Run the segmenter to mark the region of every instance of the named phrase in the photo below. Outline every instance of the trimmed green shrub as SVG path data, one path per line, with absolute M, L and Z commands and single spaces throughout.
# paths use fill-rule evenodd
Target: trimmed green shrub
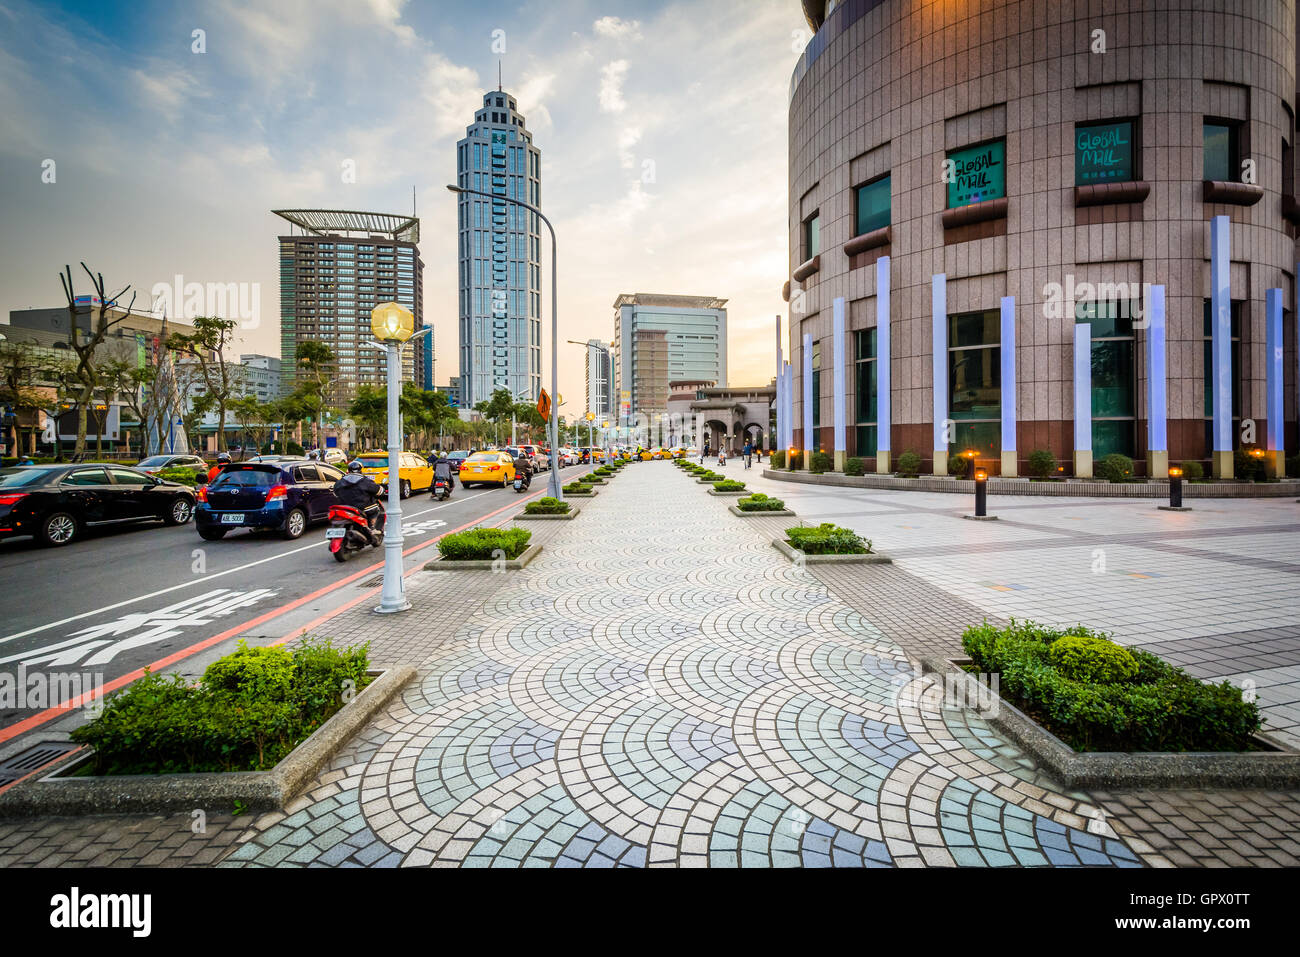
M 528 530 L 516 528 L 506 529 L 476 527 L 463 532 L 446 535 L 437 541 L 441 556 L 449 560 L 489 560 L 499 557 L 494 553 L 501 552 L 508 559 L 515 559 L 526 549 L 532 533 Z
M 947 472 L 949 476 L 960 479 L 968 478 L 972 472 L 974 463 L 973 460 L 967 458 L 959 453 L 950 453 L 947 458 Z
M 1191 460 L 1180 463 L 1178 467 L 1182 470 L 1184 479 L 1191 481 L 1200 480 L 1204 479 L 1204 469 L 1202 463 L 1197 460 Z
M 809 456 L 810 464 L 810 470 L 814 472 L 827 472 L 833 469 L 834 462 L 832 454 L 821 452 L 814 452 Z
M 1286 476 L 1293 478 L 1300 478 L 1300 455 L 1295 455 L 1286 458 L 1285 462 Z
M 706 469 L 696 473 L 700 479 L 712 482 L 716 482 L 724 480 L 727 476 L 710 470 Z
M 783 511 L 786 504 L 781 500 L 770 497 L 762 493 L 755 493 L 747 497 L 738 498 L 736 505 L 741 511 Z
M 850 457 L 845 459 L 844 474 L 848 476 L 861 476 L 865 474 L 866 468 L 866 459 L 859 457 Z
M 525 514 L 567 514 L 571 509 L 569 503 L 561 501 L 553 497 L 546 496 L 525 505 Z
M 250 648 L 241 640 L 237 651 L 209 665 L 198 684 L 191 684 L 181 675 L 148 674 L 108 700 L 102 714 L 71 733 L 72 741 L 93 747 L 93 774 L 146 774 L 262 770 L 274 766 L 369 682 L 368 643 L 340 650 L 327 641 L 307 640 L 291 652 L 282 648 Z
M 1131 671 L 1123 656 L 1100 649 L 1109 639 L 1081 625 L 1062 629 L 1013 620 L 1005 629 L 985 623 L 965 629 L 961 642 L 977 671 L 1000 674 L 999 693 L 1079 751 L 1227 751 L 1250 750 L 1250 738 L 1261 726 L 1257 704 L 1243 699 L 1241 689 L 1226 681 L 1207 685 L 1145 650 L 1124 649 L 1135 666 Z M 1054 644 L 1071 638 L 1080 639 L 1055 652 Z M 1103 676 L 1107 681 L 1083 680 L 1070 675 Z
M 1057 468 L 1057 461 L 1054 453 L 1046 449 L 1036 449 L 1030 453 L 1027 464 L 1029 475 L 1035 478 L 1045 479 L 1055 475 Z
M 784 468 L 785 456 L 785 451 L 777 450 L 779 451 L 773 451 L 770 456 L 770 467 L 776 469 Z
M 798 450 L 790 452 L 788 457 L 789 463 L 788 468 L 791 470 L 799 470 L 803 468 L 803 452 Z
M 193 487 L 200 483 L 196 477 L 197 468 L 170 468 L 159 471 L 156 476 L 157 478 Z
M 831 523 L 823 523 L 817 527 L 801 526 L 786 529 L 787 540 L 790 545 L 806 554 L 867 554 L 871 552 L 871 541 L 863 539 L 850 529 L 839 527 Z
M 1094 473 L 1095 477 L 1113 482 L 1123 482 L 1132 478 L 1134 473 L 1134 466 L 1132 458 L 1119 453 L 1111 453 L 1102 458 L 1094 467 Z
M 721 491 L 740 491 L 746 488 L 745 483 L 732 479 L 725 479 L 713 483 L 714 490 Z
M 907 477 L 913 477 L 918 475 L 922 466 L 922 459 L 914 450 L 906 450 L 898 457 L 897 464 L 898 474 Z
M 1060 638 L 1050 644 L 1050 660 L 1059 672 L 1068 678 L 1078 681 L 1094 683 L 1111 683 L 1130 679 L 1136 675 L 1138 670 L 1137 662 L 1127 649 L 1107 639 L 1097 636 L 1068 635 Z

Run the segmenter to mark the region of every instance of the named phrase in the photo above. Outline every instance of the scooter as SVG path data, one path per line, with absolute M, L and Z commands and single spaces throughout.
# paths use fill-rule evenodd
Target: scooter
M 440 501 L 447 499 L 451 493 L 451 480 L 439 478 L 435 480 L 433 491 L 433 496 Z
M 513 488 L 518 493 L 525 491 L 530 486 L 531 478 L 524 473 L 520 472 L 516 472 L 513 482 Z
M 351 506 L 337 504 L 330 507 L 328 515 L 330 526 L 326 531 L 326 538 L 331 552 L 336 560 L 341 563 L 348 560 L 356 553 L 371 545 L 377 547 L 383 543 L 383 533 L 382 526 L 371 530 L 363 512 Z

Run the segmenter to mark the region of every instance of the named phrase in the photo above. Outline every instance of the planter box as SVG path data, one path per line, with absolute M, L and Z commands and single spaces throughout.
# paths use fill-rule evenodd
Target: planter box
M 598 493 L 595 489 L 584 491 L 563 491 L 563 494 L 567 497 L 571 496 L 588 497 L 595 497 Z
M 416 674 L 414 667 L 401 666 L 369 673 L 377 677 L 369 685 L 271 769 L 263 771 L 210 772 L 146 775 L 118 775 L 75 777 L 69 775 L 92 758 L 84 749 L 73 752 L 40 777 L 19 783 L 0 795 L 0 816 L 76 816 L 95 814 L 188 812 L 198 808 L 228 813 L 237 801 L 250 811 L 280 810 L 324 767 L 338 750 L 398 693 Z
M 733 514 L 742 517 L 793 517 L 797 514 L 793 511 L 788 509 L 776 510 L 760 510 L 746 511 L 741 509 L 735 505 L 731 505 L 728 510 Z
M 425 562 L 424 569 L 431 571 L 464 570 L 483 570 L 492 571 L 496 570 L 515 571 L 526 567 L 542 549 L 541 544 L 531 544 L 517 558 L 500 561 L 496 559 L 470 560 L 449 560 L 441 557 Z
M 989 690 L 983 693 L 993 700 L 991 707 L 981 712 L 989 723 L 1023 748 L 1064 787 L 1084 789 L 1151 788 L 1155 787 L 1188 788 L 1218 787 L 1292 789 L 1300 785 L 1300 753 L 1261 733 L 1253 737 L 1258 745 L 1271 750 L 1249 752 L 1077 752 L 1008 701 Z M 923 672 L 942 674 L 966 674 L 960 666 L 970 663 L 968 659 L 921 658 Z
M 800 553 L 783 539 L 774 539 L 772 543 L 784 556 L 792 561 L 800 560 L 798 555 L 802 554 L 802 561 L 806 564 L 892 564 L 892 559 L 882 553 L 876 552 L 865 554 L 828 554 L 816 555 Z
M 722 481 L 725 479 L 706 479 L 700 478 L 696 480 L 698 484 L 707 484 L 711 485 L 716 482 Z
M 580 513 L 580 509 L 572 505 L 567 513 L 557 514 L 530 514 L 526 512 L 522 512 L 514 516 L 514 521 L 529 520 L 569 520 L 574 518 Z
M 708 494 L 715 496 L 743 496 L 751 494 L 753 493 L 746 489 L 736 490 L 726 490 L 710 489 Z

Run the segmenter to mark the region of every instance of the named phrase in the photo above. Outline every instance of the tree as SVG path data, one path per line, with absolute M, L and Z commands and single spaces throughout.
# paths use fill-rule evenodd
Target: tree
M 387 424 L 387 401 L 386 390 L 367 384 L 358 385 L 354 398 L 348 407 L 348 415 L 362 427 L 362 434 L 369 439 L 361 444 L 371 448 L 375 448 L 375 436 L 382 433 Z
M 14 417 L 5 416 L 3 436 L 7 447 L 16 450 L 22 445 L 21 427 L 17 424 L 17 413 L 36 412 L 47 406 L 50 401 L 49 388 L 42 388 L 41 383 L 55 381 L 69 371 L 65 362 L 60 369 L 57 360 L 42 359 L 28 346 L 12 342 L 0 342 L 0 404 L 12 408 Z M 8 441 L 11 434 L 14 441 Z
M 116 301 L 130 289 L 129 285 L 114 295 L 108 296 L 102 274 L 94 274 L 82 261 L 81 266 L 90 279 L 97 301 L 87 305 L 78 304 L 70 267 L 66 265 L 60 278 L 67 301 L 70 321 L 70 344 L 77 357 L 77 362 L 71 373 L 76 383 L 75 393 L 78 411 L 78 429 L 75 448 L 76 453 L 84 453 L 86 441 L 87 414 L 96 389 L 99 385 L 99 372 L 96 366 L 95 354 L 112 328 L 121 324 L 131 315 L 135 298 L 134 292 L 125 310 L 115 317 L 110 316 L 110 310 L 117 308 Z M 89 328 L 83 337 L 78 319 L 83 316 L 89 317 Z
M 304 394 L 314 400 L 312 412 L 315 428 L 315 444 L 319 448 L 322 442 L 322 422 L 328 397 L 327 392 L 334 371 L 336 356 L 328 346 L 319 341 L 307 340 L 296 345 L 296 360 L 298 365 L 307 375 L 299 387 L 307 389 Z
M 169 347 L 192 358 L 196 363 L 205 394 L 210 398 L 218 413 L 217 442 L 219 452 L 227 448 L 225 432 L 227 406 L 232 396 L 237 394 L 244 384 L 243 366 L 227 361 L 224 351 L 230 344 L 238 322 L 214 316 L 198 316 L 193 321 L 195 332 L 191 334 L 174 333 L 168 341 Z

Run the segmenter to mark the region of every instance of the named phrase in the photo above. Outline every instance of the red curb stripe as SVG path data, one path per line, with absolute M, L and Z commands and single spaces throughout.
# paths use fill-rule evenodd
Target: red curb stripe
M 106 683 L 100 690 L 100 694 L 106 695 L 142 677 L 146 670 L 156 671 L 292 610 L 306 603 L 338 589 L 383 566 L 384 562 L 378 562 L 341 580 L 265 613 L 226 631 L 199 642 Z M 0 743 L 7 741 L 82 706 L 94 696 L 90 693 L 84 693 L 0 730 Z M 404 556 L 428 547 L 445 535 L 464 530 L 517 506 L 518 502 L 512 502 L 459 527 L 442 533 L 403 552 Z M 367 593 L 315 621 L 310 626 L 328 620 L 368 596 Z M 539 491 L 519 501 L 525 501 L 542 493 Z M 276 640 L 275 644 L 283 643 L 288 637 Z

